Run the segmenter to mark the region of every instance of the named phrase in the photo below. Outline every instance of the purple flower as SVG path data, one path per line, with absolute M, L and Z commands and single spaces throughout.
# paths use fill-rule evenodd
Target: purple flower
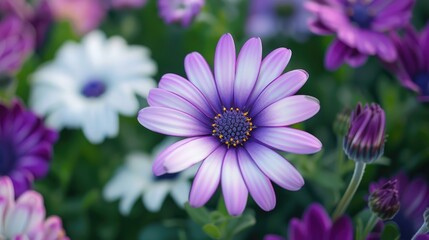
M 307 8 L 314 14 L 314 18 L 310 22 L 310 28 L 312 32 L 322 35 L 336 35 L 336 39 L 331 44 L 325 56 L 325 67 L 333 71 L 345 62 L 353 67 L 357 67 L 365 63 L 368 56 L 377 56 L 388 63 L 396 60 L 397 54 L 393 41 L 384 32 L 393 31 L 407 24 L 411 17 L 414 0 L 314 0 L 307 4 Z
M 176 23 L 180 23 L 184 27 L 189 26 L 192 21 L 200 12 L 205 3 L 205 0 L 158 0 L 159 15 L 167 24 Z
M 28 6 L 23 1 L 10 2 L 13 0 L 4 0 L 0 2 L 0 16 L 4 17 L 0 19 L 0 73 L 4 73 L 11 74 L 19 70 L 23 62 L 32 51 L 34 47 L 34 35 L 33 28 L 25 21 L 26 17 L 30 14 Z
M 45 127 L 42 120 L 30 111 L 26 110 L 20 102 L 15 100 L 10 107 L 0 104 L 0 176 L 9 176 L 13 183 L 16 195 L 19 196 L 25 191 L 31 188 L 31 184 L 34 179 L 45 176 L 49 168 L 49 163 L 52 153 L 52 146 L 57 138 L 57 133 L 54 131 Z
M 111 7 L 116 8 L 136 8 L 143 7 L 147 2 L 147 0 L 111 0 Z
M 421 33 L 417 33 L 413 27 L 407 26 L 404 36 L 401 38 L 396 34 L 392 34 L 392 40 L 394 41 L 398 54 L 398 60 L 392 63 L 386 63 L 387 67 L 398 77 L 402 84 L 404 86 L 418 93 L 419 95 L 419 100 L 429 102 L 429 60 L 427 56 L 429 55 L 429 23 L 422 31 Z
M 306 39 L 310 32 L 307 23 L 310 13 L 304 8 L 304 4 L 308 0 L 252 0 L 250 3 L 250 13 L 247 20 L 246 29 L 248 35 L 264 37 L 272 37 L 278 34 L 282 34 L 288 37 L 294 38 L 295 40 L 302 41 Z
M 148 101 L 150 106 L 141 110 L 138 117 L 139 122 L 150 130 L 167 135 L 187 137 L 163 151 L 156 159 L 153 166 L 154 175 L 178 172 L 203 161 L 196 175 L 190 195 L 190 204 L 195 207 L 203 206 L 214 193 L 221 181 L 226 207 L 231 215 L 240 215 L 244 210 L 249 192 L 258 205 L 267 212 L 275 207 L 276 200 L 271 181 L 286 189 L 295 191 L 303 186 L 304 180 L 298 171 L 287 161 L 272 149 L 301 154 L 315 153 L 321 149 L 321 142 L 313 136 L 303 131 L 287 127 L 293 124 L 306 120 L 316 114 L 320 108 L 318 100 L 312 97 L 301 95 L 293 96 L 307 80 L 308 74 L 302 70 L 295 70 L 282 74 L 291 57 L 291 50 L 280 48 L 272 52 L 262 61 L 262 46 L 260 38 L 252 38 L 245 43 L 237 58 L 233 39 L 230 34 L 224 34 L 218 43 L 214 61 L 214 75 L 204 58 L 197 52 L 189 54 L 185 60 L 185 70 L 189 80 L 174 74 L 163 75 L 158 88 L 150 90 Z
M 401 208 L 397 214 L 393 219 L 398 225 L 401 233 L 401 239 L 411 239 L 413 236 L 423 223 L 423 214 L 429 205 L 429 186 L 424 178 L 419 177 L 414 179 L 409 179 L 403 172 L 390 179 L 396 179 L 398 182 L 399 199 Z M 382 179 L 377 182 L 370 184 L 369 192 L 371 193 L 388 181 L 387 179 Z
M 349 130 L 343 141 L 343 147 L 346 154 L 352 160 L 359 162 L 369 163 L 373 162 L 383 155 L 384 151 L 385 135 L 385 114 L 383 109 L 377 104 L 373 103 L 364 107 L 359 103 L 351 114 Z
M 351 219 L 345 216 L 339 218 L 333 223 L 326 211 L 321 205 L 317 204 L 312 204 L 307 210 L 304 214 L 302 220 L 295 218 L 290 221 L 289 226 L 289 240 L 303 240 L 324 239 L 328 239 L 332 240 L 336 239 L 340 240 L 352 240 L 354 235 L 353 231 L 353 227 Z
M 374 190 L 369 197 L 369 206 L 372 212 L 376 214 L 377 216 L 383 220 L 390 220 L 396 215 L 400 208 L 399 196 L 398 192 L 397 179 L 388 181 L 380 187 Z

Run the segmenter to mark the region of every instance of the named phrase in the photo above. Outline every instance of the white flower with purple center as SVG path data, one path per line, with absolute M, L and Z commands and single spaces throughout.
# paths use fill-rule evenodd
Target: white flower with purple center
M 113 137 L 117 135 L 119 126 L 118 114 L 129 116 L 135 115 L 139 107 L 137 95 L 146 97 L 148 92 L 156 84 L 151 77 L 156 71 L 156 63 L 150 58 L 148 49 L 140 46 L 128 46 L 124 39 L 117 36 L 109 38 L 99 31 L 95 31 L 84 37 L 81 44 L 73 42 L 67 42 L 59 51 L 55 60 L 45 65 L 34 74 L 33 89 L 31 99 L 33 109 L 38 113 L 47 117 L 47 124 L 58 129 L 67 128 L 82 128 L 85 135 L 91 143 L 100 143 L 107 137 Z
M 195 174 L 195 170 L 190 169 L 181 173 L 166 174 L 161 176 L 155 176 L 152 171 L 151 165 L 156 155 L 174 141 L 167 140 L 155 149 L 152 156 L 142 153 L 132 153 L 127 156 L 125 165 L 120 168 L 112 179 L 105 186 L 103 194 L 105 199 L 109 201 L 120 199 L 119 209 L 122 214 L 128 216 L 136 200 L 141 197 L 146 208 L 151 212 L 155 212 L 159 211 L 167 195 L 170 194 L 179 207 L 183 207 L 188 198 L 190 190 L 190 184 L 189 179 Z
M 304 70 L 295 70 L 283 73 L 291 57 L 291 50 L 284 48 L 276 49 L 262 60 L 262 44 L 260 38 L 252 38 L 245 43 L 237 58 L 234 41 L 230 34 L 225 34 L 220 40 L 216 50 L 214 62 L 214 75 L 204 58 L 197 52 L 189 54 L 185 60 L 185 70 L 189 80 L 174 74 L 167 74 L 163 76 L 157 88 L 151 90 L 148 99 L 150 106 L 139 111 L 138 120 L 144 127 L 159 133 L 187 138 L 172 145 L 158 155 L 153 165 L 153 172 L 158 176 L 180 172 L 202 161 L 194 180 L 189 199 L 191 207 L 202 207 L 211 197 L 221 183 L 224 198 L 228 212 L 232 215 L 239 215 L 244 211 L 249 193 L 261 208 L 268 211 L 275 207 L 276 199 L 271 181 L 286 189 L 294 191 L 298 190 L 305 184 L 301 174 L 275 150 L 301 154 L 315 153 L 321 149 L 322 144 L 315 136 L 289 126 L 314 116 L 320 109 L 318 100 L 310 96 L 300 95 L 293 96 L 306 82 L 308 75 Z

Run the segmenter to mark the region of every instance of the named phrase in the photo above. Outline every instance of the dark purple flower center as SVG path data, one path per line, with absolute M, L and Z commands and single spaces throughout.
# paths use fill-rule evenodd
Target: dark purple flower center
M 368 28 L 370 27 L 373 20 L 373 17 L 370 12 L 368 6 L 358 2 L 354 4 L 348 8 L 350 20 L 354 23 L 361 28 Z
M 154 180 L 156 181 L 169 180 L 173 180 L 178 178 L 180 174 L 181 173 L 171 173 L 169 174 L 164 174 L 160 176 L 154 176 Z
M 15 167 L 16 163 L 17 155 L 12 143 L 6 139 L 0 139 L 0 176 L 4 175 L 8 175 Z
M 248 140 L 250 133 L 255 127 L 254 127 L 250 117 L 247 116 L 249 112 L 243 112 L 238 108 L 231 108 L 229 109 L 223 108 L 223 112 L 215 116 L 214 121 L 212 125 L 213 128 L 212 135 L 218 137 L 220 141 L 230 147 L 231 145 L 235 147 L 242 144 Z
M 84 85 L 81 90 L 81 94 L 88 98 L 95 98 L 99 97 L 105 93 L 106 89 L 106 85 L 103 81 L 96 79 L 92 80 L 91 80 Z
M 422 95 L 429 95 L 429 73 L 427 73 L 423 72 L 418 74 L 414 77 L 414 82 L 419 86 Z

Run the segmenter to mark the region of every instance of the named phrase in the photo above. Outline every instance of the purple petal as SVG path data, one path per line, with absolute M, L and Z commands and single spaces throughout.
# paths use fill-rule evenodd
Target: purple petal
M 246 149 L 254 161 L 262 172 L 269 178 L 274 182 L 283 188 L 293 191 L 299 190 L 304 184 L 304 180 L 299 172 L 284 158 L 274 151 L 260 144 L 253 142 L 247 142 L 245 146 Z
M 188 138 L 183 140 L 182 140 L 175 143 L 171 145 L 164 150 L 158 155 L 154 161 L 152 168 L 153 173 L 157 176 L 163 175 L 163 174 L 167 173 L 164 167 L 164 162 L 166 157 L 176 150 L 176 149 L 181 147 L 181 146 L 186 144 L 196 139 L 197 138 Z
M 185 70 L 187 75 L 189 79 L 204 95 L 210 104 L 216 109 L 220 112 L 221 106 L 218 94 L 213 76 L 209 66 L 204 58 L 198 52 L 194 52 L 187 55 L 185 59 Z
M 274 190 L 270 181 L 261 171 L 254 162 L 247 152 L 247 151 L 240 147 L 237 151 L 237 155 L 241 173 L 248 189 L 252 197 L 255 201 L 263 210 L 267 211 L 271 211 L 275 207 L 276 203 L 276 199 Z
M 325 67 L 329 70 L 334 70 L 340 67 L 344 62 L 346 57 L 352 49 L 350 48 L 340 41 L 340 40 L 337 39 L 333 41 L 329 47 L 325 56 Z
M 241 215 L 245 208 L 247 202 L 248 192 L 246 185 L 244 181 L 238 164 L 236 150 L 235 148 L 231 148 L 226 153 L 222 168 L 222 179 L 221 181 L 224 200 L 229 214 L 234 216 Z
M 351 220 L 348 217 L 344 216 L 336 220 L 336 221 L 331 228 L 330 232 L 329 237 L 328 239 L 333 240 L 353 240 L 353 235 L 354 233 L 352 224 Z
M 254 101 L 269 84 L 282 74 L 282 73 L 288 64 L 291 58 L 292 53 L 291 50 L 284 48 L 278 48 L 266 56 L 262 62 L 260 71 L 258 79 L 250 97 L 249 101 L 249 105 L 253 103 Z
M 262 44 L 260 38 L 250 38 L 244 45 L 239 53 L 237 61 L 237 65 L 236 76 L 234 84 L 234 96 L 235 106 L 241 108 L 245 107 L 246 101 L 247 101 L 258 78 L 259 70 L 261 66 L 262 52 Z
M 219 141 L 212 136 L 205 137 L 197 137 L 190 141 L 184 144 L 177 147 L 169 152 L 164 157 L 164 167 L 167 173 L 173 173 L 178 172 L 190 167 L 195 164 L 203 160 L 215 150 L 220 145 Z
M 315 239 L 322 238 L 328 236 L 332 223 L 330 218 L 326 212 L 326 211 L 321 205 L 317 204 L 312 204 L 306 212 L 303 218 L 303 221 L 306 226 L 309 227 L 308 232 L 309 236 L 308 234 L 309 239 Z
M 307 132 L 296 129 L 285 127 L 275 127 L 271 128 L 261 127 L 262 128 L 257 128 L 253 134 L 253 137 L 264 144 L 282 151 L 293 153 L 302 154 L 311 154 L 320 151 L 322 147 L 322 143 L 315 137 Z
M 307 234 L 309 233 L 305 227 L 300 221 L 300 220 L 295 218 L 291 220 L 289 224 L 289 240 L 301 240 L 308 239 L 308 238 Z
M 139 123 L 145 127 L 153 131 L 164 134 L 174 136 L 184 136 L 182 137 L 205 135 L 210 134 L 210 129 L 204 124 L 200 121 L 194 117 L 188 114 L 175 110 L 169 108 L 159 107 L 148 107 L 139 111 L 138 118 Z
M 163 107 L 177 110 L 190 115 L 196 118 L 202 122 L 210 125 L 212 120 L 207 117 L 196 107 L 192 103 L 177 95 L 166 90 L 159 88 L 155 88 L 150 90 L 148 98 L 148 102 L 150 106 L 157 107 Z
M 308 78 L 308 73 L 303 70 L 293 70 L 282 75 L 268 85 L 259 96 L 252 107 L 251 112 L 254 116 L 258 113 L 263 109 L 271 104 L 284 98 L 292 95 L 296 93 L 305 83 Z
M 216 84 L 221 99 L 224 106 L 228 108 L 232 107 L 233 102 L 234 81 L 235 79 L 236 53 L 234 41 L 231 34 L 226 34 L 221 37 L 218 43 L 216 50 L 214 63 Z
M 268 234 L 270 235 L 265 235 L 263 239 L 264 240 L 284 240 L 286 239 L 281 236 L 272 234 Z
M 257 127 L 266 126 L 286 126 L 300 122 L 308 119 L 315 115 L 319 111 L 320 107 L 319 102 L 316 98 L 309 96 L 301 95 L 298 95 L 285 98 L 272 104 L 260 112 L 255 118 L 254 123 Z
M 221 172 L 223 160 L 225 156 L 226 150 L 224 147 L 219 147 L 203 161 L 194 179 L 190 194 L 189 202 L 192 207 L 200 207 L 204 205 L 209 200 L 216 190 L 219 184 L 221 176 Z
M 20 161 L 18 165 L 19 167 L 20 168 L 28 170 L 35 178 L 39 178 L 45 176 L 47 173 L 49 169 L 49 163 L 47 159 L 38 157 L 36 156 L 25 156 L 21 158 L 20 157 Z
M 193 104 L 208 117 L 214 117 L 215 113 L 212 108 L 209 104 L 206 99 L 197 87 L 187 80 L 186 79 L 174 74 L 165 74 L 161 79 L 158 87 L 169 91 L 180 96 Z

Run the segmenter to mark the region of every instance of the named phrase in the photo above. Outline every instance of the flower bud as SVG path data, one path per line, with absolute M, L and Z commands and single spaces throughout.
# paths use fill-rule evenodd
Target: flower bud
M 398 192 L 397 179 L 389 181 L 379 188 L 372 192 L 369 198 L 369 206 L 372 212 L 376 214 L 380 218 L 383 220 L 389 220 L 393 218 L 399 210 L 400 208 L 399 196 Z
M 347 156 L 357 162 L 372 163 L 383 155 L 384 151 L 385 135 L 385 114 L 383 109 L 377 104 L 373 103 L 364 107 L 359 103 L 355 109 L 351 114 L 350 119 L 350 126 L 346 135 L 343 141 L 343 148 Z

